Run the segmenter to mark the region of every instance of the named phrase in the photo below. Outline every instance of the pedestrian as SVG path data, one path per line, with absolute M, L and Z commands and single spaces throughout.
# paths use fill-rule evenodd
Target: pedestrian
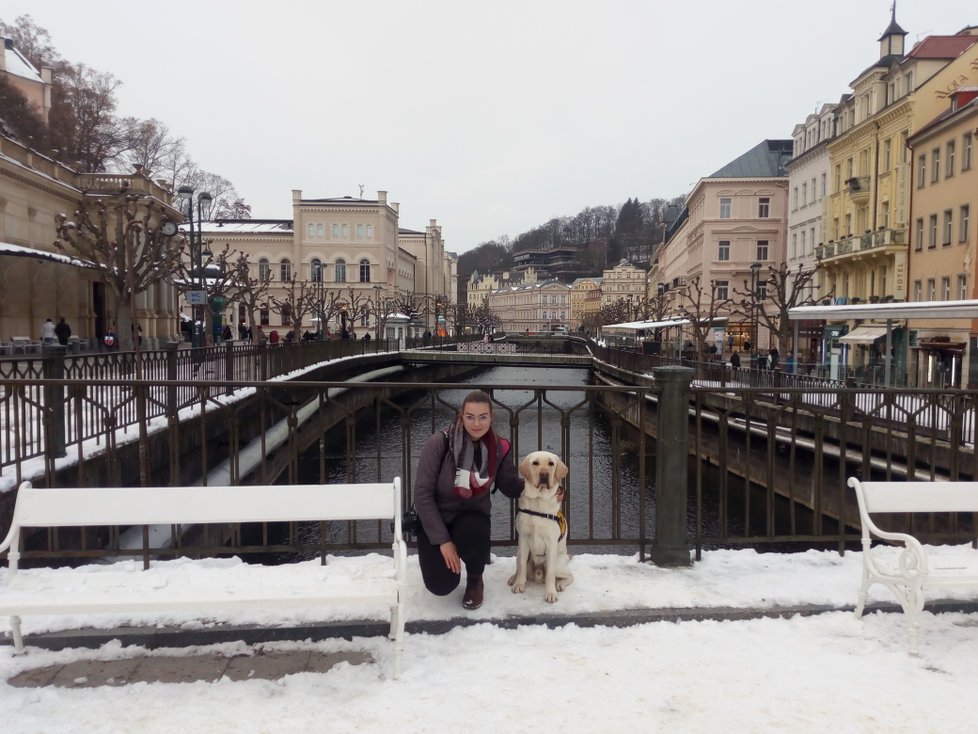
M 58 341 L 61 345 L 67 345 L 69 337 L 71 336 L 71 330 L 64 317 L 60 317 L 58 324 L 54 328 Z
M 274 346 L 278 344 L 279 340 L 279 335 L 278 331 L 273 329 L 269 335 L 269 343 Z
M 363 337 L 364 342 L 365 341 L 370 341 L 371 339 L 371 335 L 369 331 L 366 331 Z
M 231 341 L 233 338 L 233 333 L 229 325 L 225 324 L 222 334 L 222 339 L 225 341 Z
M 55 325 L 50 317 L 43 323 L 42 328 L 41 336 L 43 344 L 54 344 L 57 338 Z
M 479 609 L 484 597 L 483 571 L 490 555 L 490 529 L 491 490 L 498 489 L 506 496 L 515 499 L 521 494 L 525 482 L 517 472 L 509 441 L 497 435 L 492 426 L 493 413 L 490 396 L 481 390 L 476 390 L 466 395 L 456 418 L 449 427 L 437 431 L 426 441 L 420 456 L 414 489 L 415 505 L 420 522 L 417 546 L 423 581 L 427 589 L 438 596 L 446 596 L 459 586 L 463 564 L 466 572 L 466 584 L 462 604 L 465 609 Z
M 732 368 L 737 369 L 740 367 L 741 363 L 740 357 L 738 351 L 733 351 L 730 358 L 730 364 Z
M 770 370 L 774 370 L 778 368 L 779 354 L 777 347 L 773 347 L 769 350 L 768 361 L 768 367 Z
M 103 336 L 103 343 L 106 349 L 110 351 L 114 350 L 117 345 L 117 341 L 116 336 L 114 331 L 111 327 Z
M 793 374 L 795 371 L 795 359 L 793 351 L 788 351 L 785 362 L 785 371 L 790 374 Z

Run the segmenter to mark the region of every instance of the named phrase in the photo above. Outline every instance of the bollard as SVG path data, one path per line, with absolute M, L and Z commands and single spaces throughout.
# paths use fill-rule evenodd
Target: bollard
M 652 369 L 658 393 L 656 452 L 656 511 L 655 536 L 650 555 L 653 562 L 661 566 L 687 566 L 692 564 L 687 534 L 688 477 L 688 437 L 690 385 L 693 377 L 693 369 L 676 366 L 665 366 Z
M 46 413 L 48 421 L 46 428 L 46 449 L 50 458 L 58 458 L 66 456 L 66 448 L 65 444 L 66 434 L 66 416 L 64 392 L 64 384 L 56 386 L 48 385 L 44 386 Z M 66 346 L 58 344 L 46 344 L 41 347 L 43 379 L 63 381 L 65 376 L 65 364 Z

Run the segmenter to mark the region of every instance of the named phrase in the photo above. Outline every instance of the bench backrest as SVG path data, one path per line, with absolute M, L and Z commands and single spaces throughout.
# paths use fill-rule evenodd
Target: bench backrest
M 343 520 L 392 519 L 401 514 L 400 478 L 396 478 L 390 483 L 267 486 L 225 486 L 102 488 L 35 488 L 25 481 L 18 490 L 12 524 L 22 527 L 95 526 L 129 525 Z
M 872 513 L 929 512 L 978 512 L 978 482 L 961 482 L 939 481 L 911 482 L 861 481 L 853 477 L 848 480 L 849 486 L 855 489 L 861 512 Z

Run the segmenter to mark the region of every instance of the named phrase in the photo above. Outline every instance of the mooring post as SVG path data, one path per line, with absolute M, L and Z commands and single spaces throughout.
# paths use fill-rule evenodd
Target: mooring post
M 656 450 L 656 474 L 655 535 L 651 550 L 651 559 L 658 566 L 685 566 L 692 565 L 687 533 L 688 490 L 687 486 L 689 405 L 690 386 L 694 372 L 690 367 L 664 366 L 652 369 L 658 396 Z

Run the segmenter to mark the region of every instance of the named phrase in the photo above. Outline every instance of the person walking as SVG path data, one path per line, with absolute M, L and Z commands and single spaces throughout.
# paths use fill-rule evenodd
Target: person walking
M 424 583 L 429 592 L 445 597 L 459 586 L 463 564 L 466 572 L 466 584 L 461 606 L 470 610 L 480 608 L 484 598 L 483 572 L 490 555 L 490 530 L 491 490 L 497 489 L 512 499 L 519 498 L 525 482 L 517 472 L 509 441 L 498 436 L 492 426 L 493 413 L 490 396 L 480 389 L 467 394 L 453 423 L 444 429 L 436 431 L 425 443 L 420 456 L 414 488 L 415 506 L 420 522 L 418 533 L 418 557 Z
M 741 364 L 739 353 L 737 351 L 733 351 L 730 358 L 730 364 L 733 369 L 739 369 Z
M 59 343 L 62 345 L 67 345 L 69 337 L 71 336 L 71 330 L 64 317 L 60 317 L 58 324 L 54 328 L 55 333 Z
M 49 318 L 42 324 L 42 329 L 41 336 L 43 344 L 54 344 L 57 338 L 55 326 L 51 318 Z

